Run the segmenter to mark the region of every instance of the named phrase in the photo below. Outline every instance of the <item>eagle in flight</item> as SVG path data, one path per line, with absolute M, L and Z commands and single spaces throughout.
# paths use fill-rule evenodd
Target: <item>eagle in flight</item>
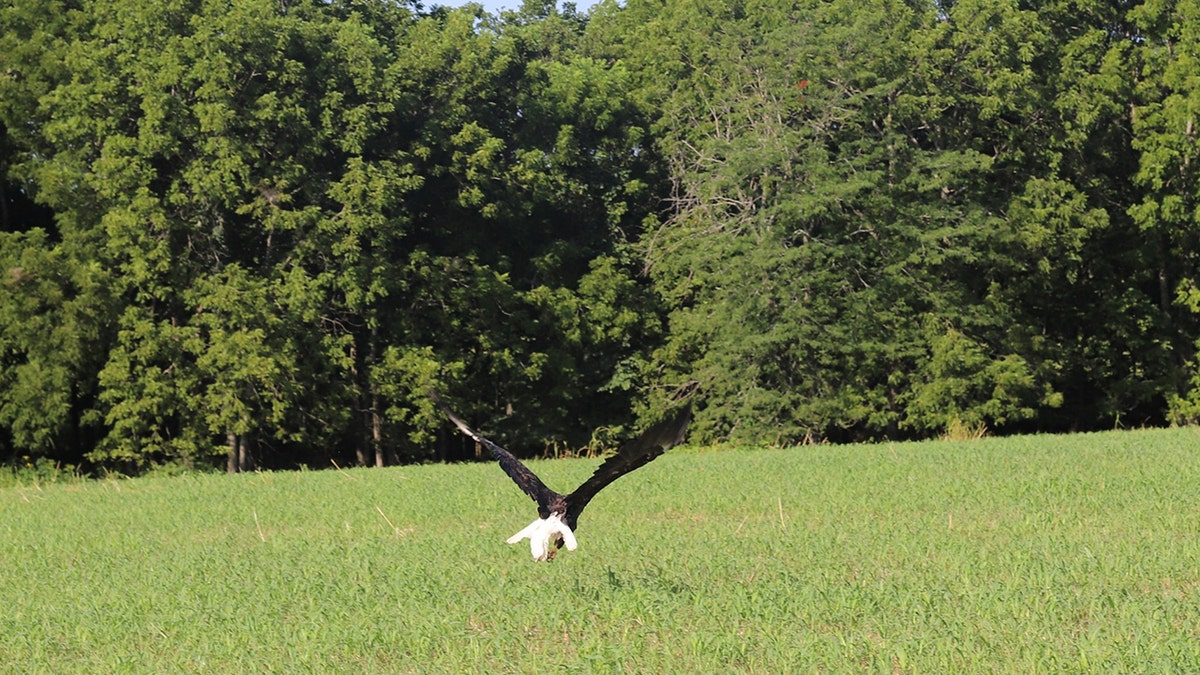
M 487 448 L 493 457 L 518 486 L 538 504 L 538 519 L 507 540 L 510 545 L 526 538 L 530 539 L 532 557 L 538 561 L 550 561 L 564 545 L 569 550 L 576 550 L 577 543 L 574 533 L 579 515 L 592 498 L 602 489 L 620 477 L 648 463 L 682 440 L 691 419 L 690 402 L 662 421 L 650 427 L 636 439 L 621 446 L 617 453 L 607 458 L 596 470 L 591 477 L 570 494 L 564 495 L 550 489 L 530 470 L 511 453 L 472 429 L 438 400 L 438 404 L 453 423 L 465 434 Z

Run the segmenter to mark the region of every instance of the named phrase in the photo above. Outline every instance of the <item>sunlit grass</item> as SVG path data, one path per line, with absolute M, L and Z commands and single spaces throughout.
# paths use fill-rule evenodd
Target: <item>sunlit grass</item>
M 552 565 L 532 562 L 527 543 L 509 547 L 503 540 L 532 519 L 535 506 L 492 464 L 104 481 L 0 490 L 0 670 L 19 672 L 732 672 L 1200 672 L 1200 434 L 1191 429 L 929 443 L 715 452 L 675 450 L 600 493 L 580 519 L 578 552 L 562 552 Z M 532 463 L 550 486 L 568 489 L 588 476 L 599 460 L 557 460 Z

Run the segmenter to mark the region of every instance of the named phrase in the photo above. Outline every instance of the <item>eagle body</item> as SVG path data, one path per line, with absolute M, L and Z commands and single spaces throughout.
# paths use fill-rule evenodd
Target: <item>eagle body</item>
M 475 431 L 438 401 L 447 417 L 465 434 L 489 450 L 492 456 L 516 484 L 538 504 L 538 519 L 506 541 L 511 544 L 526 538 L 530 539 L 533 559 L 540 561 L 552 560 L 556 552 L 564 546 L 569 550 L 575 550 L 577 543 L 574 534 L 580 513 L 599 491 L 620 477 L 648 463 L 682 441 L 691 419 L 691 407 L 689 402 L 662 421 L 650 427 L 637 438 L 621 446 L 617 453 L 607 458 L 586 481 L 572 492 L 565 495 L 550 489 L 530 470 L 508 451 Z

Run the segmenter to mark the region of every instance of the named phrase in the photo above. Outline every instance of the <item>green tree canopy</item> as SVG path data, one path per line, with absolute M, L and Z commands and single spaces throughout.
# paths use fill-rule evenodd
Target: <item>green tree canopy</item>
M 682 395 L 698 398 L 693 440 L 776 444 L 1196 421 L 1200 416 L 1196 25 L 1195 2 L 960 2 L 713 0 L 602 2 L 587 14 L 535 0 L 501 13 L 366 0 L 239 1 L 17 0 L 0 10 L 0 453 L 135 471 L 157 464 L 246 468 L 467 458 L 474 450 L 449 432 L 426 395 L 434 390 L 518 452 L 605 446 Z

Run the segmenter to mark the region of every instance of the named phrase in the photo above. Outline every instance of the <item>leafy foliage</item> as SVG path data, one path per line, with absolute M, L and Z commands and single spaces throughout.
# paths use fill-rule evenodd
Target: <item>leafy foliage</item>
M 1111 135 L 1111 128 L 1129 128 L 1118 97 L 1130 95 L 1129 73 L 1113 72 L 1119 56 L 1139 44 L 1116 30 L 1121 18 L 1089 5 L 1082 19 L 1063 16 L 1064 8 L 1025 9 L 1014 3 L 957 3 L 924 7 L 898 3 L 770 3 L 676 7 L 648 19 L 650 5 L 631 4 L 630 19 L 664 26 L 639 29 L 661 36 L 645 67 L 650 72 L 679 67 L 675 87 L 660 88 L 660 144 L 674 180 L 673 212 L 645 243 L 659 285 L 672 307 L 667 347 L 659 353 L 672 387 L 695 381 L 715 401 L 697 420 L 704 437 L 788 443 L 816 440 L 925 434 L 960 423 L 1006 429 L 1036 418 L 1044 428 L 1093 424 L 1151 410 L 1173 368 L 1168 362 L 1172 346 L 1151 288 L 1157 250 L 1127 241 L 1135 232 L 1125 212 L 1135 191 L 1123 171 L 1133 153 L 1129 135 Z M 1082 37 L 1072 31 L 1097 21 Z
M 681 396 L 699 396 L 693 440 L 776 443 L 933 436 L 964 428 L 1007 431 L 1195 421 L 1200 404 L 1196 280 L 1195 3 L 1011 2 L 653 2 L 602 3 L 586 15 L 539 0 L 502 13 L 380 2 L 38 2 L 18 0 L 0 12 L 0 453 L 133 472 L 164 464 L 242 469 L 471 457 L 472 449 L 447 432 L 425 396 L 434 388 L 520 453 L 601 445 Z

